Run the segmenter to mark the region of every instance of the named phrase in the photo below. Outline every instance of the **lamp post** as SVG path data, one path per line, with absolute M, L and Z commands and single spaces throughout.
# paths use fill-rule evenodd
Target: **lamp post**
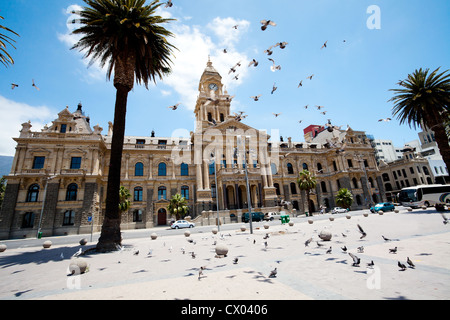
M 45 186 L 44 191 L 43 202 L 41 210 L 40 216 L 37 233 L 36 238 L 40 238 L 39 237 L 41 230 L 41 226 L 43 217 L 43 213 L 45 205 L 46 198 L 48 185 L 48 181 L 49 181 L 57 177 L 56 175 L 54 176 L 52 176 L 45 178 L 46 183 Z
M 211 153 L 211 158 L 210 163 L 214 163 L 214 167 L 215 183 L 216 193 L 215 191 L 216 197 L 216 203 L 217 209 L 216 207 L 217 213 L 217 222 L 218 232 L 220 232 L 220 228 L 219 211 L 219 196 L 217 178 L 217 168 L 216 164 L 217 162 L 215 153 Z
M 252 218 L 251 205 L 251 200 L 249 187 L 248 174 L 248 170 L 246 153 L 246 149 L 245 147 L 247 136 L 245 137 L 244 138 L 244 165 L 246 182 L 247 196 L 248 210 L 249 216 L 250 234 L 253 234 Z M 238 134 L 237 139 L 238 145 L 242 145 L 242 137 Z

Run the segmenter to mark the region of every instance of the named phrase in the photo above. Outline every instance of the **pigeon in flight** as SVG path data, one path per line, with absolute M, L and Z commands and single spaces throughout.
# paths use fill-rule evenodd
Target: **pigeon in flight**
M 238 62 L 237 64 L 230 68 L 229 74 L 234 73 L 236 72 L 236 68 L 241 66 L 241 62 Z
M 268 60 L 270 60 L 273 64 L 270 68 L 272 72 L 274 72 L 278 70 L 281 70 L 281 65 L 276 65 L 275 61 L 271 58 L 268 58 Z
M 234 25 L 232 28 L 236 30 L 238 29 L 239 25 Z
M 262 95 L 261 94 L 257 96 L 253 96 L 249 98 L 251 98 L 255 101 L 259 101 L 259 99 Z
M 360 239 L 362 239 L 366 237 L 367 235 L 359 224 L 357 226 L 361 235 Z
M 19 87 L 19 85 L 14 83 L 11 83 L 12 89 L 13 90 L 17 87 Z
M 298 85 L 298 89 L 299 88 L 303 86 L 302 82 L 304 81 L 302 79 Z
M 307 77 L 307 79 L 313 80 L 312 79 L 314 75 L 313 73 L 312 75 Z
M 378 122 L 388 122 L 392 120 L 391 118 L 387 118 L 383 119 L 379 119 Z
M 277 268 L 276 268 L 270 272 L 269 278 L 275 278 L 277 275 Z
M 34 79 L 32 79 L 32 85 L 35 89 L 39 91 L 40 90 L 36 85 Z
M 285 49 L 288 44 L 287 42 L 280 42 L 276 44 L 275 43 L 275 47 L 279 46 L 281 49 Z
M 168 1 L 165 6 L 165 8 L 172 7 L 173 5 L 172 0 L 168 0 Z
M 411 261 L 409 257 L 407 257 L 407 261 L 408 265 L 412 268 L 415 268 L 415 266 L 413 262 Z
M 405 271 L 406 270 L 406 266 L 399 261 L 398 262 L 398 267 L 402 270 L 400 271 Z
M 274 53 L 273 52 L 271 49 L 274 47 L 272 46 L 271 46 L 266 50 L 263 52 L 265 53 L 269 56 L 270 56 Z
M 351 258 L 352 256 L 353 262 L 352 266 L 355 267 L 359 267 L 360 265 L 360 258 L 349 252 L 348 254 L 350 255 Z
M 322 45 L 321 49 L 328 47 L 327 46 L 327 41 Z
M 167 108 L 174 110 L 174 111 L 177 110 L 177 109 L 180 104 L 181 103 L 176 103 L 178 104 L 169 107 Z
M 282 113 L 273 113 L 273 114 L 276 118 L 280 116 Z
M 276 23 L 274 21 L 268 20 L 262 20 L 261 23 L 262 24 L 261 29 L 263 31 L 265 31 L 269 25 L 272 26 L 276 26 Z
M 249 64 L 248 67 L 252 66 L 253 65 L 255 67 L 257 67 L 259 63 L 257 60 L 253 59 L 252 60 Z
M 273 87 L 271 93 L 272 95 L 278 88 L 276 86 L 275 82 L 273 85 Z

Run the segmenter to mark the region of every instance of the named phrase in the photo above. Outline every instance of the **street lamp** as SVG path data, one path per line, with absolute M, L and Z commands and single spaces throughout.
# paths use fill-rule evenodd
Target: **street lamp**
M 248 211 L 249 215 L 250 233 L 253 234 L 252 218 L 251 205 L 251 200 L 249 187 L 248 174 L 248 170 L 246 152 L 245 143 L 246 145 L 246 139 L 251 137 L 245 135 L 244 140 L 244 165 L 246 182 L 247 196 Z M 242 145 L 242 138 L 239 134 L 237 137 L 237 141 L 238 145 Z
M 214 163 L 214 167 L 215 183 L 216 193 L 215 191 L 216 197 L 216 203 L 217 209 L 216 207 L 217 213 L 217 222 L 218 232 L 220 232 L 220 228 L 219 213 L 219 196 L 217 178 L 217 167 L 216 162 L 217 164 L 215 153 L 211 153 L 211 158 L 214 158 L 210 160 L 210 164 L 213 163 Z
M 43 212 L 44 210 L 46 197 L 48 185 L 48 181 L 49 181 L 57 177 L 56 175 L 54 176 L 50 176 L 46 178 L 45 179 L 46 182 L 44 191 L 43 202 L 41 210 L 39 222 L 36 238 L 39 238 L 39 236 L 41 232 L 41 227 L 43 216 Z

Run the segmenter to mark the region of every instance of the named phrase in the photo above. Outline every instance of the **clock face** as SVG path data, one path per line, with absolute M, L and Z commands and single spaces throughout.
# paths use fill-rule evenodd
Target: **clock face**
M 209 85 L 209 89 L 212 90 L 217 91 L 218 90 L 218 86 L 215 84 L 213 83 Z

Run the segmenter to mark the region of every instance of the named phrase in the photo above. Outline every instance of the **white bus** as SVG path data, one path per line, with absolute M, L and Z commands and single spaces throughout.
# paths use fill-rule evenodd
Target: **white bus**
M 419 185 L 419 186 L 404 188 L 398 195 L 398 200 L 402 206 L 416 208 L 424 206 L 434 206 L 437 204 L 450 204 L 450 185 Z

